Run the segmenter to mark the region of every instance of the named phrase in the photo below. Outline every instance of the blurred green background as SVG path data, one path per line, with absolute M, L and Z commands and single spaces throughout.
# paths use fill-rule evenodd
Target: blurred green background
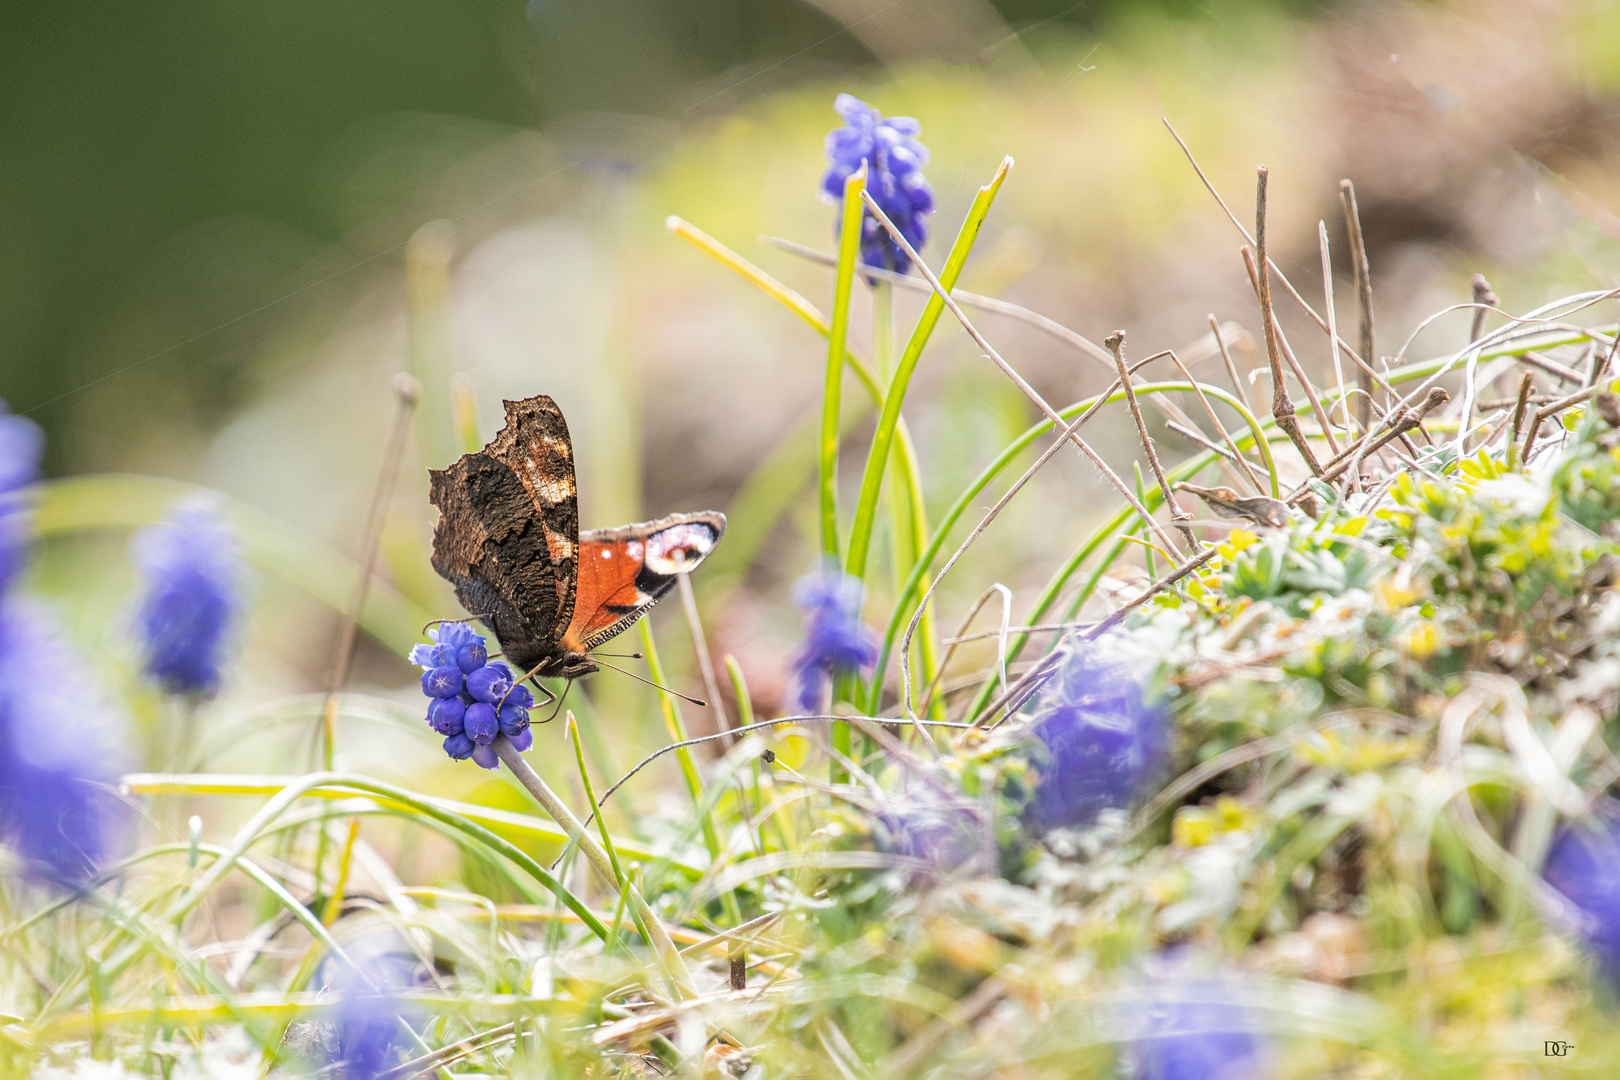
M 500 398 L 552 393 L 575 431 L 584 527 L 731 504 L 755 468 L 818 410 L 822 339 L 663 229 L 665 215 L 680 214 L 826 306 L 829 272 L 757 242 L 761 233 L 829 249 L 833 211 L 815 195 L 836 92 L 921 119 L 940 207 L 927 257 L 940 257 L 974 192 L 1008 153 L 1018 162 L 963 279 L 965 287 L 1025 303 L 1094 339 L 1125 327 L 1132 356 L 1197 346 L 1210 316 L 1257 325 L 1235 233 L 1159 121 L 1170 117 L 1240 218 L 1250 216 L 1255 164 L 1271 166 L 1273 252 L 1307 296 L 1322 297 L 1317 221 L 1325 222 L 1334 253 L 1340 326 L 1355 322 L 1337 180 L 1355 179 L 1371 249 L 1382 353 L 1392 354 L 1423 315 L 1468 298 L 1471 274 L 1485 271 L 1508 310 L 1526 310 L 1558 294 L 1616 283 L 1620 256 L 1620 5 L 1606 0 L 1465 3 L 989 0 L 434 0 L 8 5 L 0 41 L 0 397 L 47 426 L 50 473 L 146 472 L 215 487 L 344 552 L 354 553 L 387 426 L 392 373 L 410 367 L 428 384 L 412 455 L 384 534 L 385 579 L 419 609 L 450 616 L 457 608 L 426 562 L 425 472 L 455 454 L 449 376 L 466 374 L 483 439 L 498 425 Z M 935 515 L 1034 414 L 953 325 L 940 327 L 907 404 Z M 784 584 L 811 564 L 810 501 L 787 490 L 760 557 L 697 575 L 715 651 L 739 656 L 764 709 L 780 699 L 797 629 Z M 1027 599 L 1111 501 L 1095 472 L 1061 456 L 960 569 L 938 608 L 948 627 L 991 580 Z M 266 578 L 235 700 L 319 685 L 330 646 L 332 612 Z M 92 652 L 121 657 L 122 532 L 55 540 L 36 574 Z M 984 330 L 1053 402 L 1101 389 L 1111 374 L 1028 327 L 986 316 Z M 392 650 L 368 645 L 355 681 L 409 699 L 409 669 Z M 1412 350 L 1427 356 L 1465 341 L 1467 314 L 1439 322 Z M 1131 432 L 1099 421 L 1097 443 L 1128 467 Z M 681 685 L 697 688 L 671 622 L 663 622 Z M 870 352 L 869 304 L 860 294 L 854 342 Z M 1296 328 L 1303 360 L 1325 367 L 1327 350 Z M 919 305 L 903 294 L 896 307 L 902 332 Z M 1161 430 L 1167 455 L 1193 449 Z M 860 464 L 859 430 L 845 460 Z

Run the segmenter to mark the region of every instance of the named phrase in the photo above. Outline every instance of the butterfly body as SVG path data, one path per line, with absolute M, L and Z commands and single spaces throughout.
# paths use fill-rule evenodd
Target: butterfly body
M 676 574 L 690 572 L 711 552 L 723 533 L 726 517 L 716 512 L 676 514 L 651 522 L 580 532 L 571 442 L 562 414 L 551 397 L 540 395 L 520 401 L 505 401 L 506 423 L 496 437 L 479 452 L 467 454 L 444 470 L 430 470 L 430 498 L 441 514 L 434 533 L 432 562 L 436 571 L 453 585 L 463 606 L 493 630 L 507 659 L 522 672 L 573 679 L 599 670 L 587 653 L 636 622 L 675 585 Z

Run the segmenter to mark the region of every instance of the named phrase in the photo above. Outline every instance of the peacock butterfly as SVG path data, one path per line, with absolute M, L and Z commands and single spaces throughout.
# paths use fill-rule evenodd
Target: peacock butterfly
M 573 679 L 600 670 L 587 654 L 636 622 L 673 587 L 677 574 L 690 572 L 715 548 L 725 530 L 725 515 L 709 511 L 671 515 L 651 522 L 580 532 L 571 440 L 562 412 L 549 396 L 539 395 L 519 401 L 504 401 L 505 423 L 495 438 L 479 452 L 466 454 L 445 470 L 430 470 L 430 499 L 441 513 L 433 535 L 432 566 L 451 584 L 464 607 L 492 629 L 508 659 L 522 672 Z

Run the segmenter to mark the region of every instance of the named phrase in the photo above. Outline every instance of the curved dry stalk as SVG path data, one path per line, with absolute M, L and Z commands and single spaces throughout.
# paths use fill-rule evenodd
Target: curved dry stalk
M 1253 465 L 1244 457 L 1232 437 L 1219 418 L 1201 385 L 1193 376 L 1186 365 L 1173 350 L 1166 350 L 1171 360 L 1187 380 L 1233 457 L 1243 466 L 1245 475 L 1258 493 L 1265 494 L 1266 489 L 1255 474 Z M 1221 346 L 1222 354 L 1226 355 L 1224 345 Z M 1212 445 L 1209 447 L 1219 452 L 1219 448 Z M 1221 340 L 1217 328 L 1217 341 Z
M 1278 340 L 1279 331 L 1272 307 L 1270 284 L 1270 262 L 1266 248 L 1267 187 L 1268 171 L 1264 165 L 1257 169 L 1255 246 L 1252 254 L 1247 246 L 1243 249 L 1244 259 L 1249 266 L 1259 303 L 1273 386 L 1272 413 L 1278 425 L 1289 437 L 1314 476 L 1320 476 L 1322 471 L 1300 428 L 1295 407 L 1286 389 Z
M 1193 517 L 1176 500 L 1145 424 L 1142 414 L 1123 355 L 1125 332 L 1120 330 L 1110 334 L 1104 343 L 1111 353 L 1118 375 L 1119 384 L 1123 387 L 1130 413 L 1159 488 L 1170 511 L 1172 520 L 1182 534 L 1189 553 L 1198 551 L 1198 541 L 1187 523 Z
M 910 258 L 944 303 L 986 355 L 1054 424 L 1065 427 L 1066 437 L 1073 441 L 1124 497 L 1149 528 L 1157 534 L 1168 550 L 1174 547 L 1162 527 L 1123 481 L 1074 429 L 1074 425 L 1064 425 L 1062 418 L 1050 405 L 984 338 L 905 237 L 868 192 L 861 194 L 868 209 Z
M 1358 327 L 1361 359 L 1358 369 L 1360 387 L 1365 395 L 1364 402 L 1358 409 L 1358 418 L 1363 432 L 1370 427 L 1370 408 L 1372 404 L 1372 380 L 1378 376 L 1370 364 L 1375 358 L 1373 301 L 1370 277 L 1370 268 L 1353 183 L 1347 178 L 1340 181 L 1340 193 L 1351 250 L 1351 256 L 1357 295 Z M 1395 396 L 1386 384 L 1385 389 L 1391 397 Z

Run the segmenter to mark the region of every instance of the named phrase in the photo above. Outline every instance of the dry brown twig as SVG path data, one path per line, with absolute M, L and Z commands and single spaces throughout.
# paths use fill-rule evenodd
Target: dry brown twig
M 1370 433 L 1334 459 L 1319 477 L 1324 482 L 1331 482 L 1355 465 L 1359 474 L 1359 463 L 1368 456 L 1375 453 L 1404 434 L 1418 427 L 1426 416 L 1449 400 L 1450 396 L 1442 387 L 1431 387 L 1426 397 L 1415 409 L 1403 405 L 1391 419 L 1387 419 L 1383 431 Z M 1294 505 L 1309 492 L 1309 485 L 1303 485 L 1288 497 L 1287 502 Z
M 1271 302 L 1269 261 L 1266 248 L 1267 185 L 1268 171 L 1264 165 L 1257 169 L 1255 243 L 1254 264 L 1257 270 L 1255 279 L 1273 384 L 1272 412 L 1277 424 L 1291 439 L 1314 476 L 1320 476 L 1322 471 L 1300 428 L 1295 407 L 1286 389 L 1278 340 L 1278 331 Z
M 1360 354 L 1366 361 L 1358 368 L 1360 386 L 1365 396 L 1358 404 L 1358 418 L 1364 431 L 1370 427 L 1370 407 L 1372 403 L 1372 379 L 1375 373 L 1370 365 L 1374 359 L 1374 326 L 1369 264 L 1353 184 L 1347 177 L 1340 181 L 1340 193 L 1344 211 L 1357 293 L 1358 323 Z
M 1474 313 L 1469 339 L 1472 343 L 1480 339 L 1486 317 L 1491 309 L 1499 306 L 1499 299 L 1494 293 L 1488 281 L 1482 274 L 1476 273 L 1473 277 L 1471 284 L 1473 302 L 1479 306 Z
M 1193 517 L 1177 501 L 1160 462 L 1144 420 L 1123 355 L 1125 332 L 1119 329 L 1108 336 L 1103 343 L 1112 355 L 1118 374 L 1118 380 L 1124 391 L 1130 412 L 1157 483 L 1170 511 L 1172 520 L 1182 534 L 1189 554 L 1198 551 L 1197 538 L 1185 523 Z
M 972 323 L 909 242 L 868 192 L 863 192 L 862 197 L 868 209 L 909 257 L 950 311 L 984 353 L 1055 425 L 1069 429 L 1057 412 L 988 342 Z M 1066 430 L 1067 437 L 1084 453 L 1122 495 L 1168 550 L 1175 549 L 1163 528 L 1124 482 L 1075 430 Z
M 1253 411 L 1252 404 L 1247 394 L 1247 390 L 1238 372 L 1228 349 L 1217 318 L 1214 314 L 1210 312 L 1208 319 L 1218 348 L 1236 392 L 1246 407 Z
M 1331 451 L 1336 454 L 1339 449 L 1327 413 L 1313 384 L 1305 373 L 1273 312 L 1272 322 L 1277 344 L 1282 357 L 1286 361 L 1307 399 Z M 1257 298 L 1260 294 L 1260 288 L 1254 255 L 1251 249 L 1244 247 L 1240 252 Z

